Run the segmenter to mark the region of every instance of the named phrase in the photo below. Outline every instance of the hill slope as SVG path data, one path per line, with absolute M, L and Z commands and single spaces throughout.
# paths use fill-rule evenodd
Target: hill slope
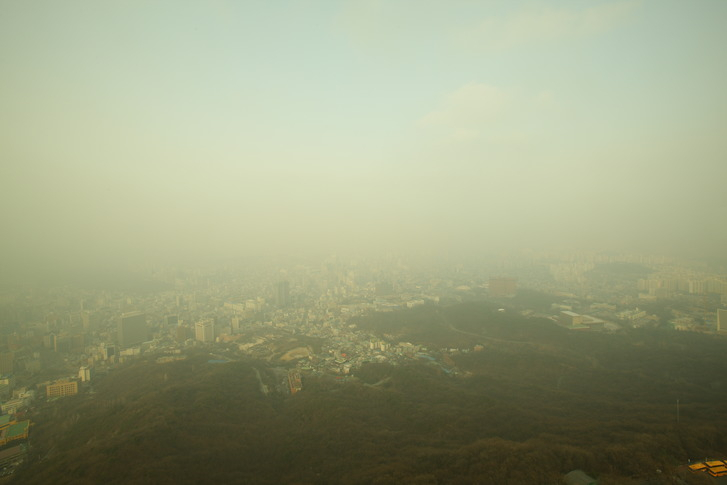
M 451 355 L 463 375 L 455 378 L 420 360 L 407 365 L 368 364 L 355 371 L 357 379 L 342 384 L 328 377 L 304 377 L 304 390 L 293 396 L 262 396 L 254 369 L 266 365 L 259 362 L 208 363 L 205 355 L 167 364 L 138 361 L 96 382 L 96 394 L 76 396 L 54 403 L 38 416 L 32 434 L 33 450 L 27 464 L 14 478 L 15 483 L 248 483 L 558 483 L 563 474 L 578 467 L 600 477 L 600 483 L 639 483 L 640 478 L 658 478 L 657 467 L 668 476 L 672 467 L 690 458 L 725 457 L 727 442 L 725 438 L 727 386 L 720 380 L 725 374 L 724 339 L 664 332 L 638 332 L 623 336 L 568 333 L 540 322 L 515 318 L 505 321 L 490 318 L 485 306 L 468 305 L 448 308 L 446 316 L 455 328 L 518 340 L 488 344 L 484 351 Z M 409 327 L 418 328 L 417 314 L 401 315 Z M 681 401 L 681 422 L 676 424 L 676 398 Z M 423 323 L 437 320 L 423 312 Z

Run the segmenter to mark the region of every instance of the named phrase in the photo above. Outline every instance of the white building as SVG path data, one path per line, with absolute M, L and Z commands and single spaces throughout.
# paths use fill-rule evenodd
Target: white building
M 82 382 L 87 382 L 91 380 L 91 368 L 86 366 L 82 366 L 79 370 L 79 377 Z
M 195 326 L 195 337 L 197 341 L 204 342 L 214 342 L 215 338 L 214 331 L 214 323 L 211 319 L 208 319 L 197 322 Z

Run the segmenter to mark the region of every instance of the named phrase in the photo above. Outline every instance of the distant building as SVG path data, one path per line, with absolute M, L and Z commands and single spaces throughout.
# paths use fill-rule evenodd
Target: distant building
M 78 394 L 78 382 L 69 380 L 61 380 L 48 385 L 46 388 L 46 394 L 48 398 L 63 397 Z
M 101 351 L 103 359 L 104 360 L 108 360 L 112 358 L 117 355 L 117 351 L 115 346 L 111 345 L 102 345 Z
M 184 343 L 189 337 L 188 327 L 182 325 L 178 325 L 175 330 L 175 339 L 177 343 Z
M 295 394 L 301 390 L 302 390 L 302 384 L 300 372 L 296 368 L 288 372 L 288 378 L 290 389 L 290 393 Z
M 7 399 L 10 395 L 15 385 L 15 377 L 12 375 L 3 375 L 0 379 L 0 399 Z
M 0 410 L 6 415 L 15 415 L 21 410 L 28 406 L 29 400 L 13 398 L 2 403 Z
M 285 308 L 289 307 L 291 303 L 290 294 L 290 286 L 288 281 L 280 281 L 276 286 L 276 294 L 275 303 L 278 308 Z
M 245 304 L 240 302 L 225 302 L 224 304 L 224 308 L 233 311 L 237 313 L 241 313 L 245 311 Z
M 196 323 L 195 328 L 195 340 L 207 343 L 210 342 L 214 342 L 215 338 L 214 329 L 214 322 L 210 319 L 206 319 Z
M 584 321 L 583 316 L 574 312 L 570 311 L 560 311 L 559 321 L 562 325 L 569 326 L 576 326 L 583 325 Z
M 727 309 L 718 309 L 717 314 L 717 332 L 727 332 Z
M 495 277 L 489 279 L 489 295 L 493 297 L 512 297 L 516 295 L 517 289 L 517 283 L 515 278 L 505 277 Z
M 81 322 L 83 326 L 84 330 L 88 331 L 97 328 L 100 322 L 100 315 L 96 312 L 87 311 L 83 311 L 81 314 Z
M 71 336 L 71 351 L 81 353 L 85 350 L 85 335 L 82 333 Z
M 72 337 L 64 333 L 60 335 L 56 336 L 54 343 L 54 351 L 61 353 L 67 353 L 71 352 L 73 341 Z
M 245 310 L 249 312 L 257 312 L 262 310 L 264 303 L 264 299 L 260 298 L 256 300 L 249 299 L 245 301 Z
M 79 377 L 82 382 L 87 382 L 91 380 L 92 373 L 92 369 L 90 367 L 86 366 L 82 366 L 79 370 Z
M 146 317 L 144 313 L 140 312 L 131 312 L 121 315 L 118 325 L 118 333 L 119 345 L 122 347 L 129 347 L 140 344 L 148 339 L 148 329 L 146 323 Z
M 243 320 L 241 317 L 233 317 L 231 320 L 231 330 L 233 334 L 239 334 L 240 332 Z
M 39 358 L 33 358 L 29 359 L 25 359 L 25 370 L 33 374 L 40 372 L 41 368 L 42 368 L 41 361 Z
M 51 333 L 49 334 L 44 336 L 43 339 L 43 344 L 45 348 L 54 349 L 55 349 L 55 341 L 56 337 L 55 334 Z

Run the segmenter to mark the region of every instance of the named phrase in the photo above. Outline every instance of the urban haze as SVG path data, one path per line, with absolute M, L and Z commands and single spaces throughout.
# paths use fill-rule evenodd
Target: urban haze
M 356 0 L 52 2 L 0 1 L 0 473 L 8 483 L 608 483 L 718 483 L 727 472 L 725 352 L 727 348 L 727 88 L 727 3 L 717 0 L 474 1 Z M 189 419 L 210 425 L 206 431 L 188 430 Z

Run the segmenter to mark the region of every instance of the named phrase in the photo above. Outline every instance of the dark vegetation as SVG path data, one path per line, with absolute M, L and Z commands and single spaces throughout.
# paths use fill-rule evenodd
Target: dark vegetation
M 516 295 L 510 299 L 510 304 L 519 308 L 526 308 L 541 312 L 552 312 L 552 305 L 556 303 L 560 303 L 562 299 L 551 294 L 545 293 L 530 289 L 524 288 L 518 289 L 518 290 Z
M 528 319 L 481 302 L 444 308 L 432 307 L 392 314 L 378 314 L 359 321 L 359 326 L 419 342 L 427 342 L 433 348 L 484 345 L 480 352 L 449 352 L 461 374 L 451 378 L 439 368 L 414 360 L 408 365 L 368 364 L 356 370 L 357 381 L 342 383 L 333 378 L 304 376 L 304 390 L 294 396 L 262 396 L 253 368 L 265 366 L 260 362 L 208 364 L 204 356 L 168 364 L 139 361 L 97 381 L 94 393 L 55 402 L 38 415 L 31 435 L 33 448 L 27 466 L 16 474 L 15 483 L 408 483 L 559 484 L 563 474 L 577 467 L 598 478 L 600 484 L 670 483 L 677 466 L 691 459 L 727 458 L 727 395 L 725 338 L 649 329 L 616 335 L 570 332 L 546 320 Z M 687 474 L 687 483 L 700 483 L 705 477 Z M 681 405 L 677 423 L 677 399 Z

